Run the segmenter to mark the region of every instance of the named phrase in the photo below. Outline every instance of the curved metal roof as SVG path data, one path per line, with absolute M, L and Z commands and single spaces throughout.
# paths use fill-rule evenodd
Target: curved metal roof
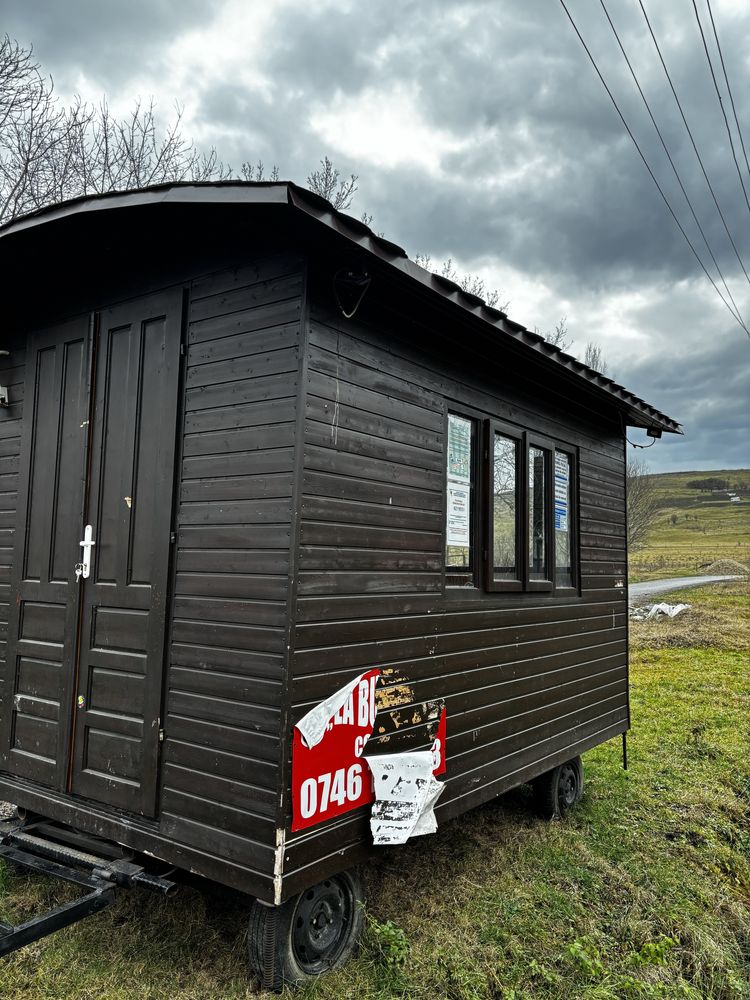
M 437 295 L 454 303 L 498 332 L 521 344 L 544 363 L 559 367 L 562 372 L 580 377 L 602 400 L 606 399 L 623 413 L 629 425 L 682 434 L 680 424 L 619 384 L 548 343 L 544 338 L 512 320 L 503 312 L 488 305 L 480 298 L 465 291 L 455 282 L 426 270 L 410 259 L 402 247 L 377 235 L 364 222 L 337 210 L 325 199 L 291 182 L 250 182 L 249 181 L 172 182 L 135 190 L 83 196 L 37 210 L 0 227 L 0 240 L 41 225 L 91 212 L 161 204 L 187 204 L 286 205 L 306 215 Z

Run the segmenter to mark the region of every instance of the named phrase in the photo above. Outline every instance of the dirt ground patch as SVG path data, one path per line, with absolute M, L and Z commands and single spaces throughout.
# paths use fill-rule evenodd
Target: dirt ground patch
M 719 559 L 706 568 L 706 573 L 712 575 L 739 575 L 750 576 L 750 568 L 746 565 L 735 560 L 729 559 Z

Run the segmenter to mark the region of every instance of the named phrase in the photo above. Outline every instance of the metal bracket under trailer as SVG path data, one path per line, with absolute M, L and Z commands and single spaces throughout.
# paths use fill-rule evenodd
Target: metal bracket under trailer
M 149 873 L 116 845 L 40 819 L 27 818 L 9 823 L 0 823 L 0 860 L 26 870 L 79 886 L 82 892 L 78 897 L 15 926 L 0 921 L 0 958 L 106 908 L 114 901 L 117 888 L 141 887 L 165 895 L 173 895 L 178 886 L 167 878 Z

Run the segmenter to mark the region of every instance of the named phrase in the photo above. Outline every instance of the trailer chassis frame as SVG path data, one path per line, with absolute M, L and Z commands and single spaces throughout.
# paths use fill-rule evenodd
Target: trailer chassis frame
M 24 870 L 76 885 L 86 891 L 77 898 L 61 904 L 16 926 L 0 921 L 0 958 L 105 909 L 115 901 L 117 888 L 143 887 L 165 895 L 171 895 L 178 889 L 175 883 L 165 878 L 147 873 L 142 866 L 121 857 L 107 857 L 105 843 L 105 857 L 88 853 L 49 838 L 50 825 L 40 818 L 27 822 L 0 823 L 0 859 Z

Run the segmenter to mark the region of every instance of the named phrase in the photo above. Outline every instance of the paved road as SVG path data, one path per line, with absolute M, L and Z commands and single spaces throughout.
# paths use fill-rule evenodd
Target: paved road
M 689 587 L 734 580 L 737 576 L 695 576 L 691 577 L 664 579 L 629 585 L 629 602 L 633 604 L 657 595 Z

